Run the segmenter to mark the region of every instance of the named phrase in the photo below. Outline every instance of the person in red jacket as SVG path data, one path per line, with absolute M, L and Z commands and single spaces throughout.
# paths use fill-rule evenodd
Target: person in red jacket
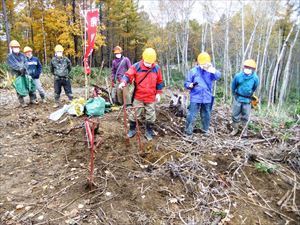
M 153 139 L 153 126 L 156 119 L 155 103 L 160 102 L 162 90 L 163 86 L 164 86 L 163 79 L 160 67 L 156 63 L 156 51 L 152 48 L 148 48 L 144 50 L 142 60 L 132 65 L 122 78 L 119 88 L 122 89 L 129 83 L 131 83 L 134 79 L 135 89 L 133 99 L 133 106 L 142 106 L 145 108 L 146 118 L 146 131 L 145 136 L 148 141 Z M 135 136 L 136 132 L 136 122 L 133 114 L 129 115 L 130 128 L 128 133 L 128 137 L 131 138 Z M 143 108 L 138 108 L 137 113 L 138 119 L 140 119 Z

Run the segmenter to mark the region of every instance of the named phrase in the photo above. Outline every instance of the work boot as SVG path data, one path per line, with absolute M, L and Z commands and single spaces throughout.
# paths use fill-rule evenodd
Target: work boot
M 187 121 L 185 127 L 184 133 L 188 136 L 191 136 L 193 133 L 193 125 Z
M 46 103 L 46 97 L 43 93 L 41 96 L 40 94 L 41 100 L 42 103 Z
M 210 136 L 208 132 L 209 131 L 205 131 L 205 133 L 204 131 L 202 135 L 205 137 L 209 137 Z
M 247 137 L 248 135 L 248 130 L 247 125 L 249 124 L 245 123 L 242 123 L 242 137 Z
M 151 141 L 153 139 L 154 133 L 152 128 L 153 124 L 149 123 L 146 123 L 146 127 L 145 138 L 149 141 Z
M 20 103 L 19 107 L 24 108 L 28 106 L 25 102 L 23 98 L 19 98 L 19 103 Z
M 55 100 L 54 98 L 55 104 L 54 103 L 53 108 L 59 108 L 60 106 L 60 99 L 55 96 Z
M 30 104 L 32 104 L 37 105 L 38 103 L 38 101 L 36 100 L 30 100 Z
M 229 134 L 232 136 L 234 136 L 238 134 L 239 130 L 238 128 L 239 124 L 234 122 L 233 121 L 232 127 L 233 129 L 231 133 Z
M 135 136 L 136 134 L 136 122 L 130 121 L 130 128 L 127 135 L 129 139 L 130 138 L 131 138 Z

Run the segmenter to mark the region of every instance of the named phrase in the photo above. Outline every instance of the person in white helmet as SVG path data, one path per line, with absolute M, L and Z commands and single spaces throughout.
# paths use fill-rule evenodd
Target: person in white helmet
M 72 89 L 69 74 L 71 70 L 71 61 L 66 57 L 63 54 L 64 48 L 60 45 L 56 45 L 55 50 L 55 55 L 52 59 L 50 64 L 50 68 L 51 72 L 54 76 L 54 95 L 55 103 L 54 107 L 56 108 L 59 107 L 60 103 L 60 97 L 62 86 L 64 89 L 65 93 L 70 101 L 73 99 Z

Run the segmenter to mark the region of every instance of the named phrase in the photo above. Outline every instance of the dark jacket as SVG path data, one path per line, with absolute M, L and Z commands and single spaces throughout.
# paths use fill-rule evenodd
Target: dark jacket
M 50 68 L 51 72 L 55 77 L 60 78 L 69 78 L 69 74 L 71 70 L 71 61 L 66 57 L 61 57 L 61 58 L 54 56 L 56 57 L 53 57 L 50 64 Z
M 7 62 L 10 68 L 12 73 L 17 76 L 25 75 L 26 73 L 26 62 L 27 60 L 24 54 L 20 53 L 16 54 L 14 53 L 10 53 L 7 58 Z
M 111 77 L 112 81 L 117 82 L 115 81 L 120 81 L 125 73 L 129 68 L 131 66 L 131 62 L 130 62 L 129 58 L 123 56 L 120 58 L 115 58 L 112 63 L 112 73 Z M 120 66 L 119 70 L 118 71 L 119 64 Z M 122 63 L 122 64 L 119 63 L 123 62 Z
M 28 58 L 27 59 L 27 64 L 26 62 L 27 67 L 27 71 L 30 76 L 34 79 L 39 79 L 40 75 L 42 71 L 42 66 L 38 58 L 33 56 L 34 57 Z

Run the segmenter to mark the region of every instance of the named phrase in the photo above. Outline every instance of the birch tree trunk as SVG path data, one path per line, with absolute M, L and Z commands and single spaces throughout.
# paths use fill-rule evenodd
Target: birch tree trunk
M 247 53 L 250 48 L 253 38 L 254 39 L 256 31 L 257 26 L 259 22 L 260 21 L 256 21 L 256 22 L 255 24 L 249 40 L 246 48 L 244 52 L 243 59 L 242 57 L 242 62 L 244 62 L 245 58 L 245 57 Z M 249 55 L 248 56 L 249 58 Z
M 205 51 L 206 47 L 206 43 L 207 29 L 208 23 L 205 23 L 204 28 L 203 30 L 203 24 L 202 27 L 202 31 L 201 46 L 201 52 Z
M 188 68 L 188 51 L 189 31 L 189 24 L 190 16 L 193 5 L 195 2 L 195 0 L 184 0 L 182 1 L 174 1 L 170 2 L 172 8 L 173 7 L 174 7 L 174 11 L 176 11 L 176 13 L 174 13 L 174 19 L 176 22 L 179 18 L 179 24 L 181 24 L 181 28 L 180 30 L 178 26 L 176 29 L 176 44 L 178 44 L 179 49 L 180 49 L 182 65 L 181 66 L 181 72 L 186 75 Z
M 262 88 L 265 87 L 265 80 L 264 70 L 266 62 L 268 48 L 269 42 L 273 27 L 274 23 L 274 19 L 272 17 L 272 20 L 269 25 L 267 29 L 266 41 L 263 54 L 260 70 L 259 74 L 260 84 L 258 91 L 258 95 L 260 95 L 262 92 Z
M 245 49 L 245 36 L 244 21 L 244 3 L 245 2 L 241 1 L 242 5 L 241 15 L 242 29 L 242 57 L 244 60 L 245 56 L 245 51 L 244 53 Z
M 260 59 L 261 49 L 262 35 L 260 35 L 259 42 L 258 50 L 256 59 L 257 65 L 259 65 Z
M 270 87 L 271 79 L 271 72 L 273 68 L 274 64 L 276 64 L 276 58 L 274 58 L 269 65 L 269 67 L 267 67 L 267 62 L 266 64 L 266 68 L 269 68 L 267 72 L 265 86 L 266 88 L 264 89 L 263 96 L 268 95 L 269 91 L 268 93 L 268 88 Z
M 212 56 L 213 66 L 216 67 L 215 56 L 214 48 L 214 44 L 213 31 L 212 24 L 210 24 L 210 32 L 211 48 Z M 213 93 L 214 97 L 216 94 L 216 90 L 217 86 L 215 85 L 217 85 L 216 81 L 214 81 L 213 86 Z
M 6 3 L 5 0 L 2 0 L 2 10 L 4 18 L 5 24 L 6 37 L 7 45 L 7 51 L 9 54 L 10 50 L 9 44 L 10 42 L 10 29 L 7 13 Z
M 180 60 L 180 50 L 178 34 L 176 32 L 176 46 L 177 60 L 178 70 L 181 71 Z
M 255 40 L 256 32 L 257 31 L 255 31 L 252 39 L 250 43 L 250 47 L 247 58 L 252 58 L 252 52 Z M 260 37 L 258 38 L 259 40 L 259 44 L 261 40 L 261 34 Z M 257 62 L 258 64 L 258 60 L 256 60 Z
M 287 43 L 290 37 L 292 32 L 293 32 L 294 28 L 295 25 L 293 25 L 288 35 L 284 41 L 284 43 L 281 50 L 276 63 L 273 74 L 272 79 L 270 84 L 270 88 L 268 100 L 268 107 L 275 103 L 276 87 L 276 82 L 278 79 L 278 73 L 280 64 L 287 46 Z
M 213 29 L 213 25 L 211 24 L 210 24 L 210 33 L 211 45 L 211 49 L 212 55 L 213 65 L 216 66 L 215 58 L 214 45 Z
M 229 58 L 229 52 L 228 54 L 229 48 L 229 14 L 228 3 L 226 0 L 226 20 L 225 37 L 224 55 L 223 65 L 224 77 L 224 101 L 226 101 L 228 97 L 228 68 L 229 62 L 228 64 Z
M 298 29 L 293 42 L 291 45 L 287 61 L 284 72 L 283 80 L 280 92 L 279 101 L 277 109 L 278 112 L 281 108 L 282 109 L 283 104 L 286 98 L 287 88 L 289 83 L 290 75 L 290 66 L 292 58 L 293 49 L 298 38 L 299 30 L 300 29 Z

